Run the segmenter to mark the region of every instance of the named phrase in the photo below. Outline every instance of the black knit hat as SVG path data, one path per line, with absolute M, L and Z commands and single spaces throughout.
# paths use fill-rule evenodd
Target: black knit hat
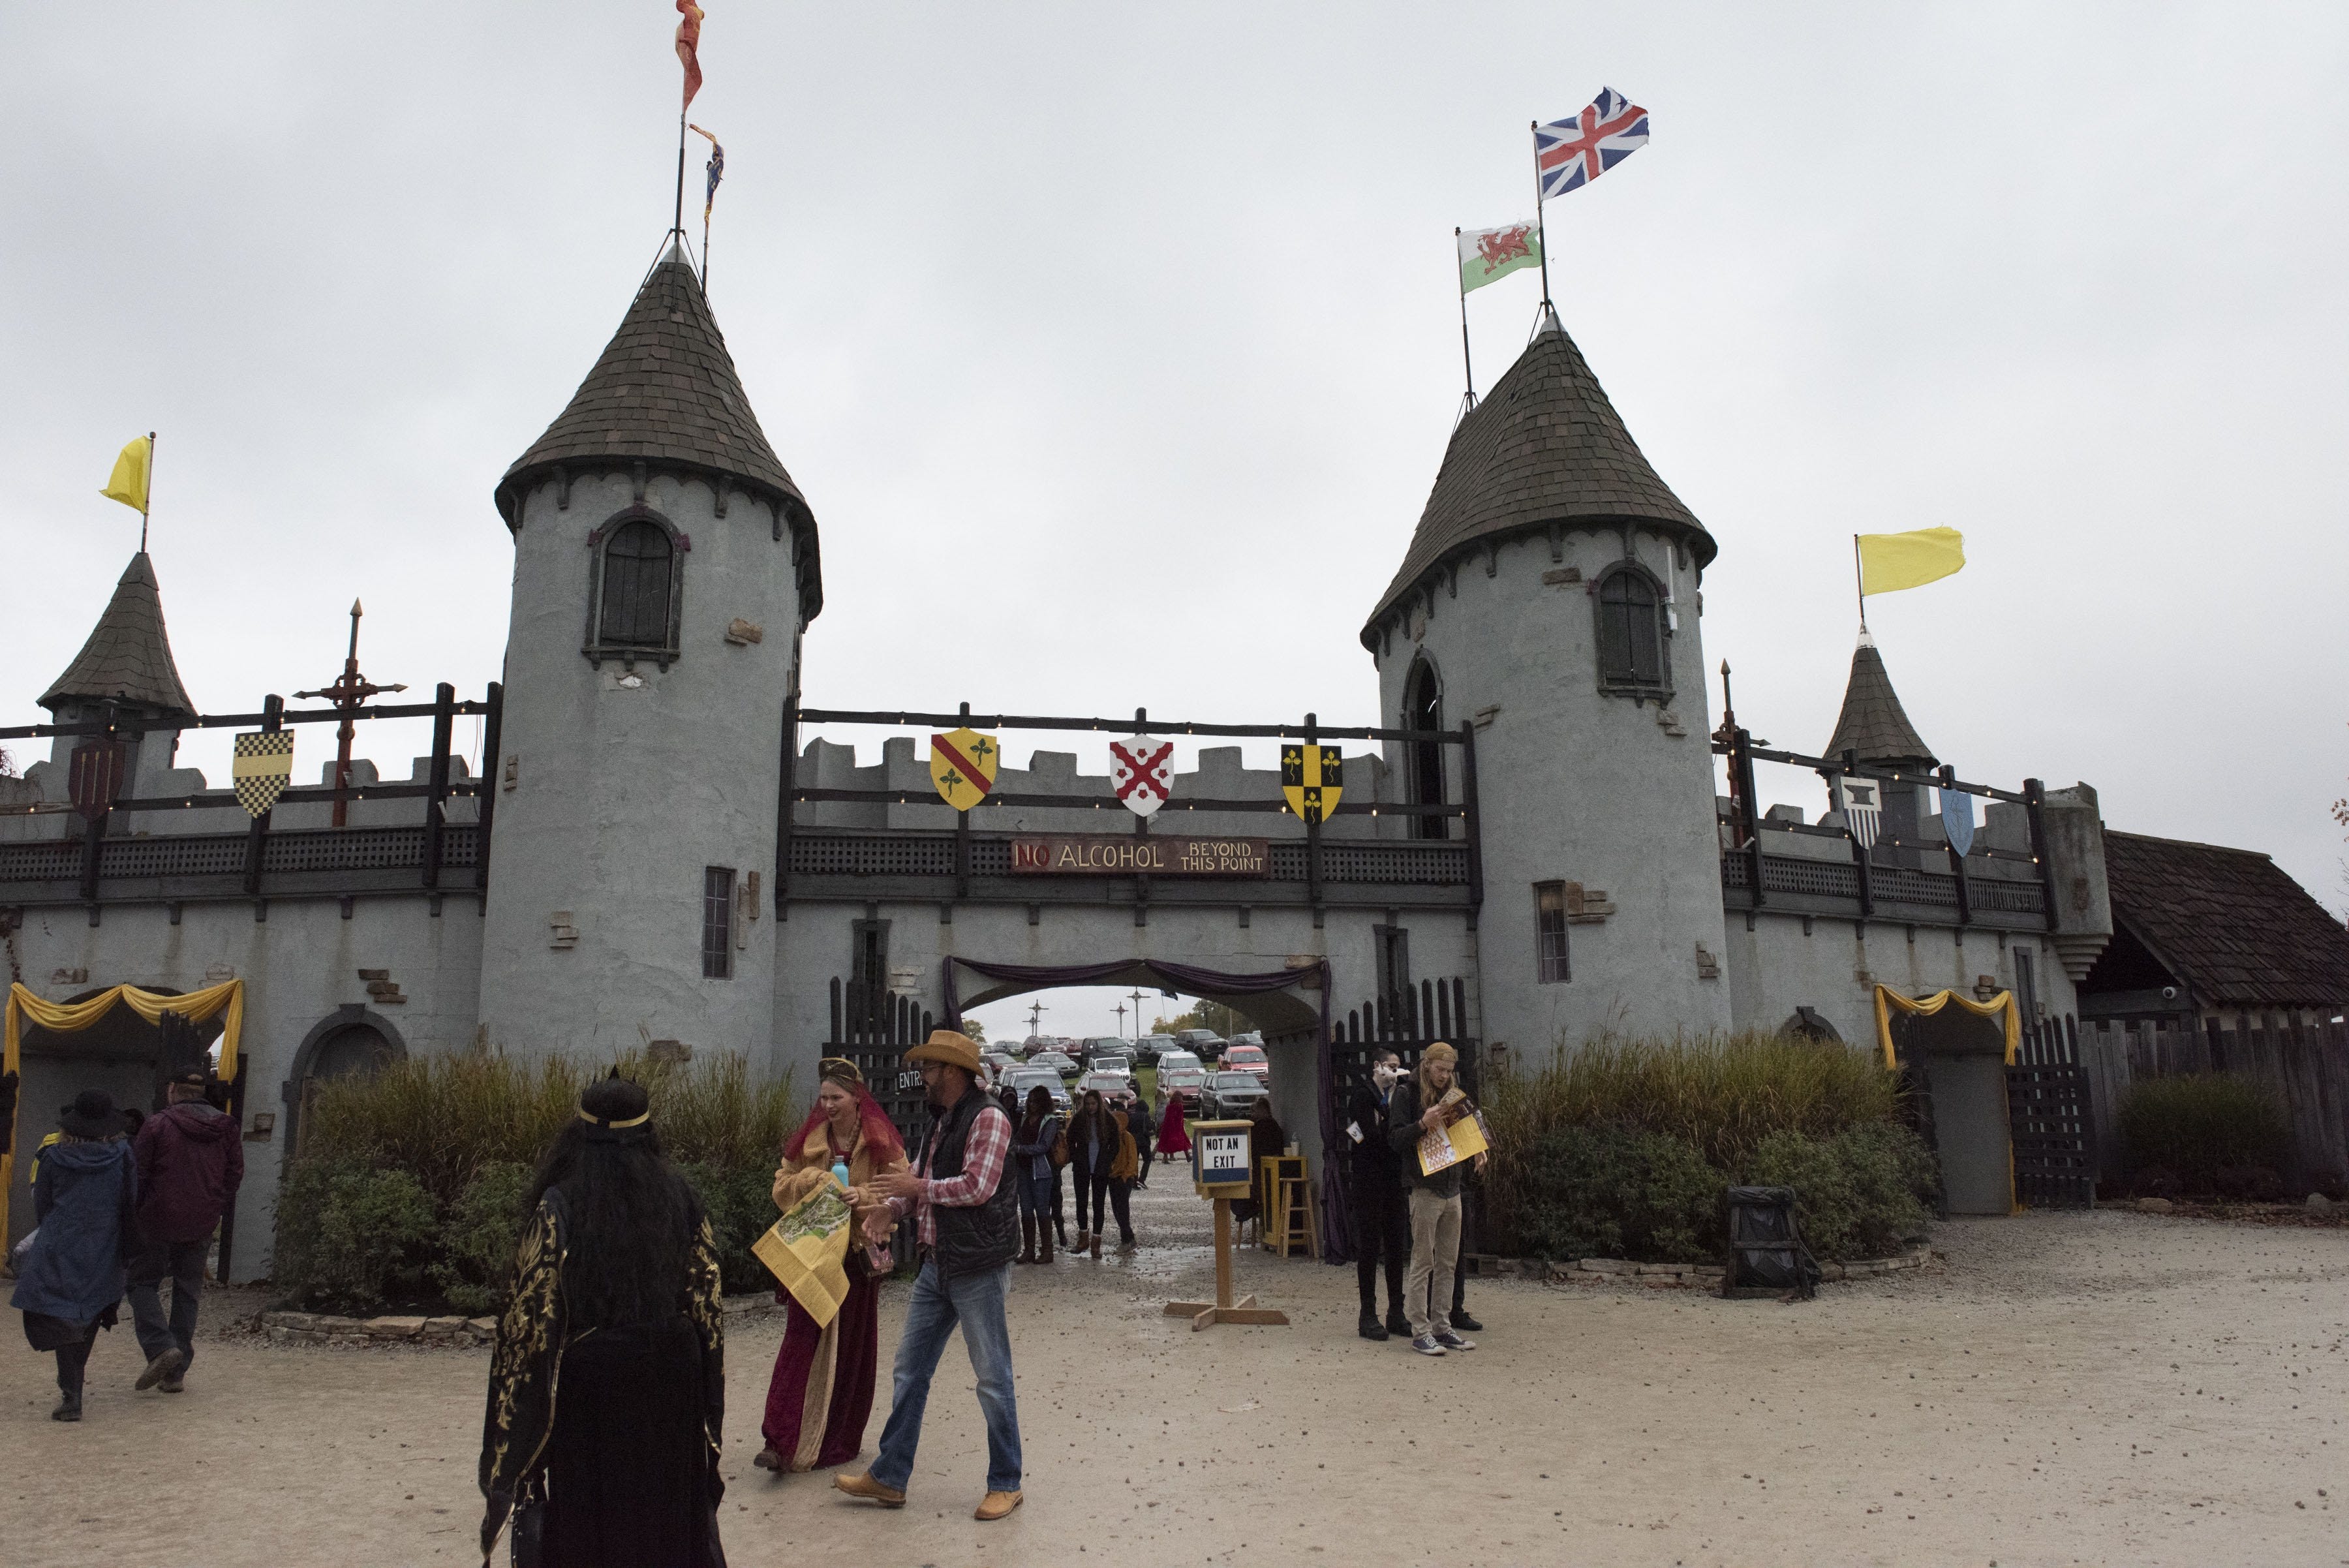
M 95 1140 L 110 1137 L 126 1131 L 129 1122 L 116 1106 L 110 1095 L 101 1089 L 87 1089 L 80 1092 L 70 1105 L 60 1108 L 59 1127 L 68 1137 Z

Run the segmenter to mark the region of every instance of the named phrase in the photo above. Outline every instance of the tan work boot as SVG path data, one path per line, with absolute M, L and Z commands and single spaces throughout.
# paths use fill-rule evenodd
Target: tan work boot
M 1025 1498 L 1021 1490 L 988 1492 L 974 1512 L 974 1518 L 984 1522 L 1002 1519 L 1019 1506 Z
M 836 1474 L 833 1482 L 835 1489 L 854 1497 L 873 1501 L 887 1508 L 902 1508 L 907 1497 L 904 1491 L 885 1486 L 874 1480 L 868 1471 L 855 1474 Z

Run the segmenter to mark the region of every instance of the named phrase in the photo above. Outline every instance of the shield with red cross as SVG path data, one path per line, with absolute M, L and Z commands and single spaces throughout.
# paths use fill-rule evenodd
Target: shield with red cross
M 1167 801 L 1171 789 L 1173 743 L 1146 735 L 1136 735 L 1127 740 L 1111 742 L 1112 781 L 1115 796 L 1139 816 L 1148 818 Z

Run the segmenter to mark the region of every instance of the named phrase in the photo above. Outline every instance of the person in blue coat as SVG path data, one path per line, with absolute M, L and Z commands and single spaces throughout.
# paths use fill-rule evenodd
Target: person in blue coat
M 58 1140 L 37 1150 L 33 1182 L 37 1228 L 22 1250 L 11 1303 L 24 1314 L 24 1331 L 33 1349 L 55 1351 L 62 1399 L 51 1417 L 61 1422 L 80 1420 L 85 1368 L 98 1330 L 114 1326 L 126 1286 L 126 1266 L 137 1245 L 133 1217 L 137 1197 L 137 1166 L 128 1137 L 129 1121 L 105 1091 L 85 1089 L 60 1115 Z

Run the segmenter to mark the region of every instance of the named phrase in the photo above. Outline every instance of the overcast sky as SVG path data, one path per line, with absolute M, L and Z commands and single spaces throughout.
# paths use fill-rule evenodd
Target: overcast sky
M 827 604 L 805 647 L 811 702 L 1237 719 L 1375 719 L 1373 670 L 1356 639 L 1424 504 L 1462 390 L 1451 232 L 1531 214 L 1527 120 L 1568 115 L 1609 84 L 1652 111 L 1649 148 L 1549 213 L 1560 312 L 1654 466 L 1719 539 L 1702 623 L 1708 663 L 1733 662 L 1740 718 L 1777 744 L 1816 750 L 1831 730 L 1853 640 L 1849 535 L 1948 524 L 1968 537 L 1962 575 L 1870 607 L 1889 666 L 1919 731 L 1969 779 L 2095 784 L 2110 826 L 2267 849 L 2330 905 L 2344 902 L 2341 834 L 2326 812 L 2349 771 L 2342 670 L 2344 555 L 2349 12 L 2338 6 L 812 6 L 709 0 L 697 119 L 726 141 L 709 290 L 763 427 L 820 519 Z M 512 553 L 491 489 L 563 405 L 618 322 L 667 226 L 675 167 L 670 5 L 30 6 L 0 11 L 0 451 L 9 659 L 0 722 L 32 722 L 136 545 L 137 517 L 95 493 L 125 438 L 160 430 L 153 549 L 181 669 L 200 706 L 232 711 L 333 678 L 357 595 L 373 676 L 474 693 L 499 670 Z M 1539 286 L 1521 274 L 1469 300 L 1480 389 L 1523 344 Z M 1823 806 L 1816 779 L 1764 779 L 1764 797 Z M 376 746 L 400 774 L 421 735 Z

